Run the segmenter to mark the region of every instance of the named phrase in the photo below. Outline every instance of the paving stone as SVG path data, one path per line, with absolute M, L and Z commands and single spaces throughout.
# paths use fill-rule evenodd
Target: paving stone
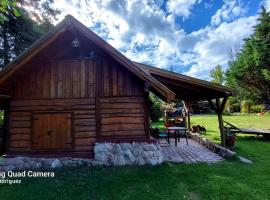
M 222 160 L 224 159 L 220 156 L 212 152 L 204 146 L 193 140 L 189 139 L 188 142 L 189 145 L 187 145 L 185 140 L 181 139 L 177 146 L 178 147 L 175 147 L 173 138 L 171 141 L 171 145 L 168 147 L 160 147 L 162 148 L 162 152 L 164 159 L 164 161 L 173 162 L 177 162 L 194 163 L 198 162 L 215 163 Z

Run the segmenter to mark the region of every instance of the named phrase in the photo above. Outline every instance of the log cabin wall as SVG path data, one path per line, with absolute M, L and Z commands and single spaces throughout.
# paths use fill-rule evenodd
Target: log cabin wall
M 99 136 L 106 140 L 131 140 L 146 139 L 147 136 L 145 130 L 145 100 L 143 90 L 143 83 L 137 79 L 134 75 L 116 63 L 105 58 L 103 63 L 102 61 L 101 80 L 101 86 L 100 109 L 101 117 L 100 122 L 101 124 Z
M 67 148 L 58 148 L 61 150 L 65 150 L 88 151 L 93 149 L 96 135 L 95 108 L 95 74 L 96 62 L 85 60 L 65 60 L 61 61 L 53 61 L 49 63 L 36 65 L 29 67 L 28 73 L 18 78 L 14 86 L 14 90 L 13 99 L 10 103 L 10 125 L 9 151 L 22 151 L 45 150 L 44 145 L 35 144 L 35 135 L 44 140 L 40 135 L 45 127 L 40 127 L 36 130 L 34 126 L 36 119 L 38 122 L 40 114 L 44 114 L 45 120 L 49 120 L 48 113 L 57 114 L 70 115 L 70 122 L 63 122 L 60 118 L 57 124 L 65 123 L 70 124 L 66 129 L 70 134 L 67 139 Z
M 59 60 L 52 61 L 42 64 L 31 64 L 25 74 L 20 75 L 13 86 L 12 100 L 10 102 L 9 151 L 45 151 L 49 150 L 66 151 L 92 151 L 97 138 L 103 141 L 129 141 L 150 139 L 147 133 L 148 122 L 147 124 L 148 116 L 146 112 L 146 99 L 143 91 L 144 87 L 144 83 L 137 78 L 129 71 L 108 56 L 104 56 L 97 61 L 83 59 Z M 66 130 L 62 133 L 63 137 L 58 136 L 53 139 L 56 143 L 51 141 L 52 137 L 43 136 L 47 134 L 51 135 L 50 130 L 44 130 L 49 123 L 51 127 L 59 128 L 58 124 L 64 124 L 60 127 Z

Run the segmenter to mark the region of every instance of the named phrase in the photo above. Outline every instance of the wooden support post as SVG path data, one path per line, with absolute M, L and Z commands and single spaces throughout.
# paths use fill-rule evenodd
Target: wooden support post
M 192 101 L 183 101 L 184 107 L 187 114 L 187 126 L 189 133 L 191 130 L 190 115 L 190 111 L 192 106 Z
M 224 129 L 222 114 L 222 111 L 220 109 L 220 99 L 216 99 L 216 103 L 217 111 L 219 126 L 220 132 L 221 142 L 222 146 L 224 146 L 225 148 L 226 144 L 226 139 Z
M 210 105 L 215 111 L 218 116 L 219 127 L 220 131 L 221 142 L 222 146 L 226 147 L 226 134 L 224 128 L 222 113 L 224 110 L 226 104 L 227 98 L 228 97 L 224 97 L 221 103 L 219 98 L 216 99 L 216 105 L 214 104 L 212 100 L 209 99 L 208 101 Z
M 188 132 L 192 131 L 191 130 L 190 116 L 190 111 L 187 112 L 188 124 Z
M 222 112 L 224 111 L 225 107 L 228 97 L 226 97 L 228 96 L 224 97 L 221 104 L 220 109 Z
M 149 140 L 150 138 L 150 126 L 149 122 L 150 123 L 149 119 L 150 115 L 149 106 L 149 96 L 150 84 L 146 82 L 144 85 L 144 112 L 145 110 L 144 117 L 144 126 L 146 135 Z
M 225 107 L 226 101 L 227 101 L 227 97 L 225 97 L 224 99 L 223 97 L 222 103 L 220 103 L 220 99 L 218 97 L 216 100 L 216 105 L 218 118 L 219 126 L 221 137 L 221 142 L 222 146 L 226 147 L 226 134 L 224 128 L 222 113 Z
M 145 109 L 144 118 L 144 127 L 147 138 L 150 139 L 150 124 L 151 126 L 149 118 L 150 117 L 149 106 L 149 98 L 148 94 L 144 94 L 144 111 Z
M 100 56 L 98 56 L 98 58 L 96 62 L 95 69 L 95 77 L 96 83 L 95 94 L 95 98 L 96 114 L 95 112 L 96 120 L 96 136 L 99 137 L 101 136 L 101 112 L 100 103 L 101 91 L 102 79 L 101 75 L 102 71 L 101 70 L 102 64 L 102 60 Z

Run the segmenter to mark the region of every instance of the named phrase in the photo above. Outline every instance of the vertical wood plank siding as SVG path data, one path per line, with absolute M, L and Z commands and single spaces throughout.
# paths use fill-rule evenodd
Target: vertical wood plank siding
M 42 64 L 37 66 L 33 66 L 30 72 L 19 80 L 15 87 L 14 95 L 14 99 L 37 99 L 72 98 L 88 98 L 95 97 L 95 68 L 95 61 L 68 60 L 62 61 L 54 62 L 47 64 Z

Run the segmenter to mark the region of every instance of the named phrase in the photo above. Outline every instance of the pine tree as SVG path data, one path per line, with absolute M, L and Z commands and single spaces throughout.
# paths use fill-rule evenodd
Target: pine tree
M 270 97 L 270 14 L 262 7 L 258 23 L 254 28 L 254 33 L 247 39 L 246 39 L 241 51 L 238 54 L 236 60 L 229 63 L 229 68 L 227 72 L 227 81 L 229 85 L 237 90 L 240 98 L 245 99 L 250 99 L 254 100 L 258 103 L 264 103 L 269 101 Z

